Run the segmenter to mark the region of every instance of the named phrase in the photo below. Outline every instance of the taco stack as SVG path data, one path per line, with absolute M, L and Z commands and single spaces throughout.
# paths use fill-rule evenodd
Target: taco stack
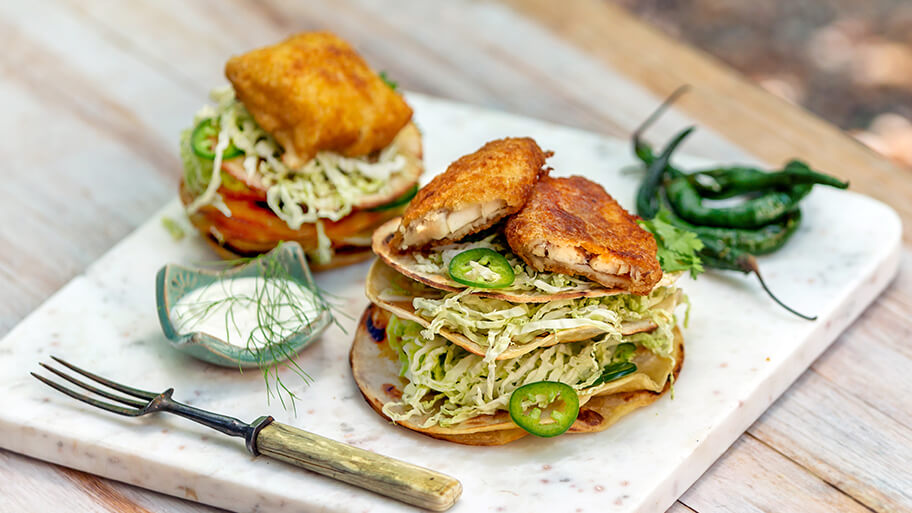
M 297 34 L 280 43 L 230 58 L 224 70 L 231 85 L 214 90 L 210 95 L 217 105 L 203 107 L 195 116 L 194 125 L 183 132 L 180 143 L 184 174 L 179 193 L 191 221 L 220 255 L 226 258 L 246 257 L 269 251 L 282 241 L 296 241 L 303 247 L 314 270 L 327 269 L 369 258 L 372 230 L 402 213 L 404 206 L 415 193 L 423 169 L 421 135 L 412 121 L 412 110 L 390 82 L 372 70 L 348 43 L 327 31 Z
M 370 303 L 360 321 L 350 354 L 353 375 L 365 399 L 379 414 L 401 426 L 437 438 L 472 445 L 500 445 L 533 433 L 540 436 L 601 431 L 628 413 L 654 401 L 669 389 L 684 362 L 683 340 L 673 313 L 684 296 L 674 283 L 680 273 L 663 272 L 655 239 L 599 185 L 580 176 L 552 177 L 545 161 L 553 154 L 542 150 L 532 138 L 510 138 L 489 142 L 474 153 L 461 157 L 420 190 L 401 217 L 388 221 L 373 234 L 372 248 L 380 258 L 373 264 L 365 284 Z

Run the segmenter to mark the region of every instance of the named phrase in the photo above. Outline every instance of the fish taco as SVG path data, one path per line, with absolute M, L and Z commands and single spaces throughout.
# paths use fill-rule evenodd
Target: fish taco
M 682 269 L 671 265 L 666 273 L 659 258 L 666 249 L 599 185 L 580 176 L 552 177 L 544 161 L 552 155 L 527 138 L 496 140 L 461 158 L 418 193 L 401 218 L 390 220 L 374 233 L 372 244 L 380 259 L 371 267 L 365 290 L 371 303 L 361 319 L 350 354 L 353 375 L 363 395 L 376 411 L 399 425 L 434 437 L 475 445 L 498 445 L 530 434 L 547 437 L 567 432 L 589 432 L 604 429 L 624 415 L 651 402 L 669 389 L 681 369 L 685 349 L 674 311 L 687 298 L 675 284 Z M 675 237 L 671 226 L 661 240 Z

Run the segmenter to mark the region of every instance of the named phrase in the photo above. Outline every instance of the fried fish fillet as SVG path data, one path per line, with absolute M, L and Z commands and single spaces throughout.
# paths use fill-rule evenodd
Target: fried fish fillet
M 488 228 L 501 219 L 518 211 L 527 201 L 536 182 L 549 171 L 543 165 L 552 152 L 544 152 L 532 138 L 506 138 L 489 142 L 477 151 L 459 158 L 418 192 L 405 212 L 393 240 L 393 246 L 401 250 L 420 248 L 459 240 L 468 235 Z
M 363 156 L 386 147 L 411 118 L 413 110 L 366 63 L 347 42 L 328 32 L 297 34 L 276 45 L 258 49 L 232 58 L 226 64 L 225 72 L 238 97 L 262 128 L 272 134 L 285 151 L 283 158 L 290 167 L 296 168 L 313 158 L 319 150 L 334 151 L 350 157 Z
M 657 246 L 654 237 L 636 223 L 636 218 L 623 209 L 601 186 L 583 177 L 573 176 L 564 178 L 545 177 L 538 183 L 525 207 L 507 221 L 505 232 L 509 244 L 513 251 L 535 269 L 584 276 L 607 287 L 620 288 L 634 294 L 647 295 L 663 276 L 656 254 Z

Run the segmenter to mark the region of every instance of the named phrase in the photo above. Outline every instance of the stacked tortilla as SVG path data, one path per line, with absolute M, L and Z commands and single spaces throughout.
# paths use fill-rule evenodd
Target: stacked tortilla
M 474 153 L 458 159 L 420 191 L 400 219 L 391 220 L 374 232 L 373 249 L 380 257 L 367 276 L 366 291 L 371 303 L 360 320 L 350 355 L 354 378 L 367 401 L 378 413 L 404 427 L 438 438 L 471 445 L 496 445 L 513 441 L 528 434 L 511 421 L 507 406 L 512 392 L 521 386 L 538 381 L 558 381 L 576 389 L 581 409 L 569 433 L 601 431 L 628 413 L 655 400 L 669 388 L 683 362 L 683 341 L 673 313 L 683 294 L 674 286 L 675 276 L 663 274 L 656 257 L 656 241 L 598 185 L 582 177 L 553 178 L 544 164 L 549 156 L 529 137 L 492 141 Z M 498 271 L 471 261 L 469 274 L 454 275 L 450 265 L 458 255 L 483 247 L 496 253 L 511 267 L 512 282 L 493 288 L 486 286 Z M 607 370 L 619 366 L 634 369 L 620 376 Z

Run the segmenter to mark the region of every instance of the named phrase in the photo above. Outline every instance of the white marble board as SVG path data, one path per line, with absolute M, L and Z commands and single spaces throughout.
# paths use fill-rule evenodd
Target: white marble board
M 268 405 L 261 374 L 213 367 L 171 350 L 160 331 L 154 305 L 154 275 L 167 262 L 190 263 L 214 259 L 195 232 L 178 243 L 161 227 L 162 216 L 183 219 L 176 199 L 43 304 L 0 342 L 0 447 L 158 491 L 236 511 L 386 511 L 410 509 L 402 504 L 275 461 L 248 456 L 241 440 L 226 437 L 185 420 L 162 415 L 134 420 L 96 411 L 48 389 L 27 375 L 52 353 L 109 377 L 150 389 L 176 388 L 175 397 L 200 407 L 250 420 L 264 413 L 316 433 L 444 472 L 462 480 L 465 492 L 453 511 L 661 512 L 671 505 L 867 306 L 881 292 L 897 272 L 901 233 L 900 219 L 888 206 L 854 193 L 817 188 L 804 203 L 804 225 L 784 249 L 760 262 L 769 284 L 789 305 L 821 316 L 816 322 L 801 321 L 778 308 L 765 296 L 754 279 L 731 273 L 712 273 L 682 283 L 694 306 L 686 332 L 686 359 L 674 394 L 630 415 L 605 432 L 546 440 L 529 437 L 503 447 L 468 447 L 427 438 L 389 424 L 367 407 L 351 378 L 347 356 L 355 320 L 367 303 L 362 286 L 368 263 L 318 275 L 318 284 L 335 294 L 352 318 L 342 322 L 349 335 L 334 327 L 297 357 L 297 362 L 317 380 L 308 388 L 289 373 L 284 377 L 301 395 L 297 417 L 285 412 L 275 401 Z M 623 169 L 633 163 L 628 142 L 525 118 L 410 94 L 418 125 L 424 131 L 428 180 L 458 156 L 473 151 L 488 139 L 530 135 L 557 154 L 549 161 L 556 175 L 583 174 L 603 184 L 622 204 L 631 207 L 638 175 Z M 677 161 L 687 167 L 707 162 L 683 156 Z

